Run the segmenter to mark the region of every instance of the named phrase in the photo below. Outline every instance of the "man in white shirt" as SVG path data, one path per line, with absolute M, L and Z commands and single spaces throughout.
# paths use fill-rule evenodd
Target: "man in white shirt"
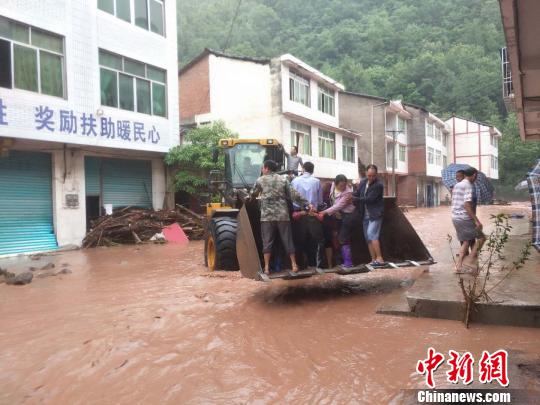
M 474 208 L 473 195 L 474 197 L 474 183 L 476 180 L 478 171 L 472 167 L 465 170 L 465 178 L 454 186 L 452 192 L 452 220 L 457 233 L 457 237 L 461 244 L 456 271 L 461 272 L 463 265 L 463 261 L 468 251 L 471 240 L 477 240 L 471 252 L 471 258 L 475 258 L 480 249 L 485 241 L 485 237 L 481 230 L 483 226 L 476 215 Z

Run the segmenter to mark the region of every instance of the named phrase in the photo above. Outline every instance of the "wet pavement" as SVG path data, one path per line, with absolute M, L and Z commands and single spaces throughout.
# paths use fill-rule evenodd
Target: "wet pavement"
M 191 242 L 188 248 L 165 245 L 130 246 L 66 252 L 19 264 L 42 266 L 51 261 L 58 268 L 68 267 L 73 273 L 36 279 L 27 286 L 0 286 L 0 404 L 25 403 L 188 403 L 377 403 L 400 402 L 403 389 L 424 387 L 423 378 L 414 372 L 417 360 L 425 358 L 428 347 L 432 346 L 442 353 L 448 350 L 471 351 L 478 359 L 483 350 L 507 349 L 515 366 L 510 371 L 510 388 L 540 389 L 540 329 L 474 325 L 468 331 L 460 322 L 378 315 L 375 310 L 384 300 L 408 287 L 419 274 L 419 269 L 381 270 L 373 273 L 344 277 L 332 275 L 290 282 L 278 281 L 267 284 L 239 278 L 239 273 L 207 272 L 203 265 L 203 242 Z M 407 214 L 436 259 L 449 255 L 446 238 L 449 228 L 448 208 L 412 210 Z M 437 381 L 443 383 L 445 372 L 437 372 Z M 528 212 L 525 207 L 510 207 L 520 212 Z
M 509 214 L 510 238 L 504 248 L 501 260 L 494 255 L 494 264 L 486 281 L 484 276 L 489 255 L 487 245 L 481 255 L 480 262 L 484 269 L 479 278 L 479 286 L 485 281 L 489 299 L 480 302 L 470 316 L 473 322 L 489 323 L 503 325 L 540 327 L 540 255 L 532 247 L 530 257 L 520 269 L 514 271 L 509 275 L 506 269 L 512 268 L 520 253 L 530 239 L 530 220 L 526 207 L 517 205 L 506 207 L 481 207 L 481 214 L 487 236 L 494 230 L 488 215 L 504 212 Z M 467 287 L 475 278 L 468 275 L 457 276 L 452 270 L 454 264 L 451 251 L 457 254 L 458 242 L 454 240 L 447 248 L 436 252 L 438 263 L 416 280 L 412 287 L 403 292 L 401 299 L 391 298 L 378 308 L 378 313 L 387 313 L 458 320 L 462 320 L 465 312 L 465 302 L 458 282 L 461 277 Z M 429 217 L 424 218 L 425 223 L 434 223 L 436 218 L 428 218 L 436 211 L 423 213 Z M 446 222 L 446 217 L 437 220 Z M 416 220 L 416 213 L 412 219 Z

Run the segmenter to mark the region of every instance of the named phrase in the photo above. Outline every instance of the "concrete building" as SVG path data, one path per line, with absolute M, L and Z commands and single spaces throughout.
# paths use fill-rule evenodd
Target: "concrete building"
M 207 49 L 180 71 L 179 84 L 181 88 L 180 99 L 181 123 L 184 128 L 221 120 L 242 138 L 273 138 L 279 140 L 288 151 L 292 145 L 297 146 L 304 161 L 312 161 L 315 165 L 315 176 L 331 180 L 338 174 L 343 174 L 352 179 L 357 179 L 358 134 L 340 127 L 340 98 L 339 91 L 344 89 L 342 85 L 293 56 L 288 54 L 268 60 L 234 56 Z
M 540 18 L 540 2 L 536 0 L 499 0 L 503 28 L 506 39 L 507 47 L 502 50 L 503 94 L 505 102 L 509 109 L 516 112 L 521 137 L 524 141 L 531 140 L 540 140 L 540 71 L 538 63 L 540 56 L 540 49 L 537 44 L 540 37 L 540 26 L 538 22 Z
M 162 208 L 166 195 L 166 176 L 163 161 L 164 153 L 178 143 L 179 123 L 178 110 L 176 7 L 175 1 L 149 0 L 132 2 L 108 0 L 43 0 L 39 2 L 27 0 L 6 0 L 0 4 L 0 254 L 50 250 L 62 246 L 81 243 L 90 219 L 107 209 L 128 206 Z
M 359 161 L 364 165 L 372 163 L 376 165 L 385 184 L 386 195 L 397 195 L 398 204 L 416 206 L 438 206 L 445 191 L 441 181 L 441 171 L 448 161 L 449 152 L 447 145 L 449 131 L 444 122 L 421 107 L 395 100 L 343 91 L 340 95 L 341 105 L 340 124 L 344 127 L 362 133 L 359 146 Z
M 442 183 L 441 171 L 449 164 L 451 156 L 451 148 L 449 148 L 449 128 L 442 120 L 422 107 L 410 104 L 404 104 L 412 116 L 409 129 L 409 176 L 401 179 L 398 186 L 399 194 L 399 203 L 421 207 L 432 207 L 440 205 L 446 198 L 448 191 Z
M 446 121 L 450 129 L 452 156 L 452 163 L 461 163 L 470 165 L 483 172 L 489 178 L 495 180 L 499 179 L 498 145 L 502 135 L 500 131 L 495 127 L 489 124 L 466 119 L 460 117 L 454 116 Z
M 395 195 L 393 178 L 395 174 L 397 185 L 409 172 L 409 164 L 408 149 L 409 139 L 408 134 L 410 122 L 412 116 L 399 100 L 391 100 L 379 97 L 344 91 L 340 93 L 340 126 L 362 134 L 359 140 L 358 156 L 360 165 L 375 164 L 378 168 L 381 178 L 385 184 L 385 191 L 387 195 Z

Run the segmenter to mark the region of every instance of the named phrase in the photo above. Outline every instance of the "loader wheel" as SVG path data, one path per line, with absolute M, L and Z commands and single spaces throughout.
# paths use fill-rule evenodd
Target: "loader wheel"
M 205 263 L 210 270 L 226 270 L 233 271 L 239 269 L 236 253 L 236 242 L 237 222 L 236 218 L 222 217 L 218 218 L 213 218 L 210 222 L 208 236 L 205 245 Z

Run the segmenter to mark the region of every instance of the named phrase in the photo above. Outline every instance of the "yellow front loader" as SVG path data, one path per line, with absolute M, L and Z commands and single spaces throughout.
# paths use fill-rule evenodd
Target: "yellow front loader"
M 209 181 L 211 189 L 220 193 L 222 197 L 222 203 L 207 203 L 206 219 L 205 262 L 210 270 L 240 270 L 243 277 L 256 280 L 267 281 L 277 278 L 294 279 L 329 273 L 348 274 L 367 272 L 373 270 L 368 264 L 371 260 L 360 225 L 352 240 L 353 262 L 356 266 L 350 270 L 337 267 L 326 269 L 303 270 L 297 273 L 291 273 L 289 260 L 278 246 L 274 255 L 276 266 L 281 268 L 267 277 L 262 271 L 262 242 L 260 230 L 260 215 L 258 200 L 246 200 L 253 185 L 260 175 L 264 161 L 270 159 L 276 161 L 281 173 L 285 175 L 285 153 L 281 144 L 275 139 L 223 139 L 219 141 L 219 148 L 224 152 L 225 162 L 225 172 L 211 171 Z M 382 252 L 388 264 L 384 267 L 402 267 L 426 265 L 435 263 L 429 252 L 411 225 L 397 205 L 395 197 L 386 197 L 385 208 L 381 233 Z

